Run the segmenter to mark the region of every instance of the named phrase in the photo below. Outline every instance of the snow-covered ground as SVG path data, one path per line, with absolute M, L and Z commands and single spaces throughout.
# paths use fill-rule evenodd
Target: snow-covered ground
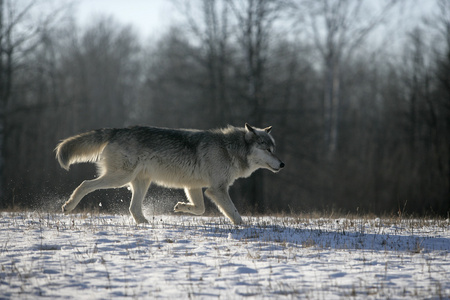
M 136 226 L 129 216 L 79 214 L 67 215 L 48 213 L 0 213 L 0 299 L 34 299 L 38 297 L 75 299 L 114 299 L 127 298 L 140 299 L 163 298 L 225 299 L 304 298 L 309 299 L 380 298 L 401 299 L 450 298 L 450 228 L 448 220 L 321 219 L 298 217 L 254 217 L 244 218 L 248 225 L 237 227 L 230 225 L 226 219 L 217 217 L 163 216 L 150 217 L 150 224 Z

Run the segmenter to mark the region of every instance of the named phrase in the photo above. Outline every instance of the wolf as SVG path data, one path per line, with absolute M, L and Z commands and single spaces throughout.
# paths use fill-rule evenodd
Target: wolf
M 68 200 L 62 207 L 64 214 L 72 211 L 84 196 L 96 190 L 130 186 L 132 194 L 129 210 L 136 223 L 149 223 L 142 212 L 142 204 L 151 182 L 170 188 L 184 188 L 188 202 L 177 202 L 173 211 L 201 215 L 205 212 L 203 188 L 206 188 L 205 194 L 232 223 L 238 225 L 243 222 L 228 193 L 229 188 L 237 178 L 250 176 L 256 169 L 263 168 L 278 173 L 285 165 L 275 154 L 275 140 L 270 134 L 272 126 L 261 129 L 246 124 L 243 128 L 229 126 L 225 128 L 208 130 L 176 129 L 137 126 L 124 128 L 99 129 L 84 133 L 62 140 L 55 149 L 57 159 L 61 167 L 68 170 L 71 164 L 82 162 L 96 162 L 99 175 L 96 179 L 83 181 L 73 192 Z

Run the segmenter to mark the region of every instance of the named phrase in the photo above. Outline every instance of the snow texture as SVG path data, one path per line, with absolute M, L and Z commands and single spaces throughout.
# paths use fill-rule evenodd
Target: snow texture
M 245 226 L 232 226 L 222 217 L 154 216 L 149 224 L 136 226 L 129 216 L 120 215 L 76 214 L 65 216 L 61 214 L 28 212 L 0 213 L 0 299 L 33 299 L 41 297 L 64 299 L 148 299 L 152 298 L 185 299 L 242 299 L 304 298 L 311 299 L 378 299 L 382 298 L 399 299 L 450 298 L 450 229 L 448 220 L 325 219 L 280 217 L 247 217 Z

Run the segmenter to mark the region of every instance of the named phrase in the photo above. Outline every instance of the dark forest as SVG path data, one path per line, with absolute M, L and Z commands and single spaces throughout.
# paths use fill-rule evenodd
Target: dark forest
M 421 1 L 379 1 L 375 8 L 373 1 L 343 0 L 223 0 L 173 1 L 174 9 L 185 18 L 154 38 L 142 40 L 131 25 L 121 23 L 109 16 L 99 17 L 83 28 L 71 16 L 72 6 L 57 3 L 44 13 L 39 10 L 39 1 L 0 1 L 0 208 L 48 209 L 56 211 L 79 183 L 96 175 L 93 164 L 74 165 L 69 173 L 59 167 L 53 151 L 58 141 L 69 136 L 97 128 L 139 125 L 206 129 L 248 123 L 258 127 L 273 126 L 272 133 L 277 142 L 277 154 L 287 165 L 278 175 L 260 170 L 247 179 L 240 179 L 229 189 L 236 207 L 245 214 L 318 212 L 427 215 L 448 216 L 450 209 L 450 1 L 435 1 L 434 12 L 412 21 L 406 16 L 411 5 L 420 5 Z M 88 196 L 79 204 L 105 210 L 126 209 L 131 197 L 127 189 L 97 191 Z M 166 202 L 162 213 L 168 213 L 183 194 L 175 190 L 165 190 L 151 185 L 145 204 Z M 397 24 L 406 18 L 411 25 L 399 29 Z

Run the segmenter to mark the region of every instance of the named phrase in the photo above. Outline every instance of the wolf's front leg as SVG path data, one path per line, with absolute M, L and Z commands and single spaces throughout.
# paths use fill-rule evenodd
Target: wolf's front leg
M 174 210 L 176 212 L 182 212 L 189 213 L 197 215 L 201 215 L 205 212 L 205 208 L 203 194 L 202 189 L 200 188 L 191 189 L 185 188 L 185 192 L 188 199 L 190 203 L 179 202 L 175 205 Z
M 142 210 L 142 205 L 143 201 L 151 182 L 151 180 L 147 178 L 135 178 L 131 183 L 132 197 L 129 209 L 131 214 L 135 220 L 137 224 L 144 223 L 148 223 L 148 221 L 145 217 Z
M 219 209 L 224 215 L 230 219 L 233 224 L 238 225 L 243 223 L 242 219 L 234 205 L 230 197 L 228 192 L 228 188 L 210 188 L 206 190 L 205 194 L 217 205 Z

